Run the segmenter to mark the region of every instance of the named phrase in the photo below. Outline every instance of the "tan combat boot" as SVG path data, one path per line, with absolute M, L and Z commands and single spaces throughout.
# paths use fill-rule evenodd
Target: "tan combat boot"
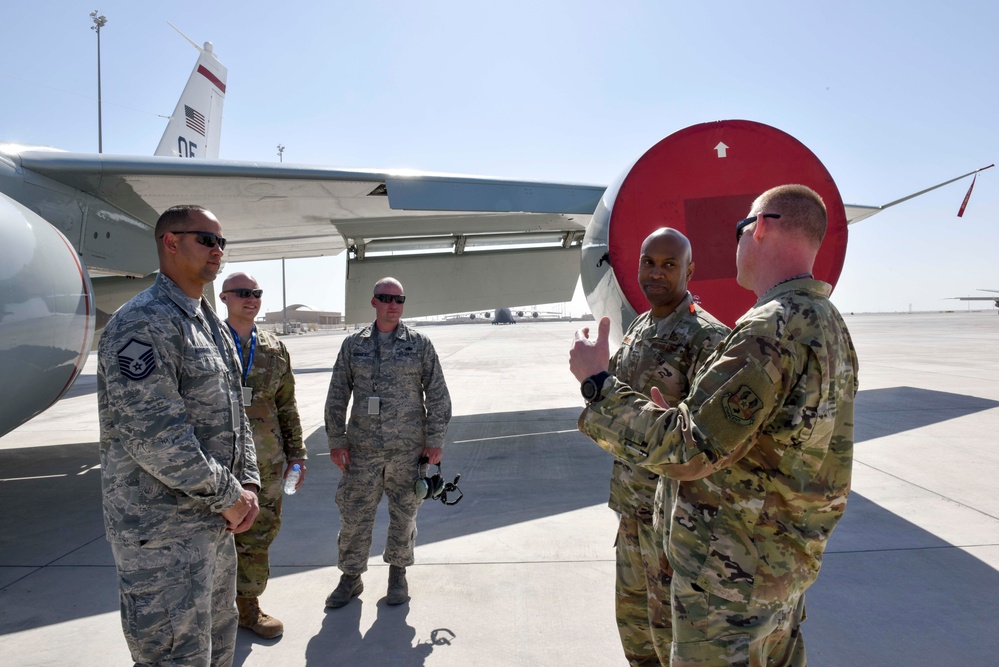
M 281 621 L 263 612 L 260 608 L 258 598 L 254 597 L 238 597 L 236 601 L 239 614 L 238 625 L 249 629 L 261 638 L 271 639 L 282 635 L 284 627 Z
M 406 578 L 406 568 L 390 565 L 389 580 L 386 601 L 387 605 L 399 605 L 409 600 L 408 589 L 408 584 Z

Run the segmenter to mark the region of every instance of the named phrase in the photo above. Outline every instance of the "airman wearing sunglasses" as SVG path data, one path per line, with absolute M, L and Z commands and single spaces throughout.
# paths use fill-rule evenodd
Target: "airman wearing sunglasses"
M 235 273 L 225 279 L 219 297 L 226 305 L 228 327 L 241 357 L 244 407 L 251 424 L 261 482 L 259 498 L 260 512 L 251 529 L 236 536 L 237 568 L 237 604 L 240 626 L 248 628 L 262 638 L 272 638 L 283 634 L 284 623 L 260 610 L 259 599 L 265 589 L 270 575 L 268 549 L 280 530 L 284 478 L 293 465 L 300 464 L 301 473 L 298 488 L 305 480 L 307 454 L 295 396 L 295 381 L 287 348 L 274 334 L 256 327 L 255 321 L 260 309 L 263 292 L 254 278 L 244 273 Z
M 570 371 L 591 390 L 591 401 L 579 420 L 579 429 L 616 456 L 676 481 L 676 497 L 668 531 L 667 554 L 674 571 L 670 586 L 673 608 L 672 664 L 697 665 L 797 666 L 807 664 L 801 624 L 805 617 L 804 592 L 817 578 L 828 539 L 844 512 L 851 482 L 858 361 L 849 331 L 829 296 L 832 287 L 810 275 L 827 227 L 826 207 L 816 192 L 802 185 L 782 185 L 762 193 L 753 203 L 747 218 L 736 223 L 738 283 L 759 297 L 694 378 L 688 397 L 670 406 L 655 387 L 646 397 L 607 372 L 609 321 L 601 321 L 595 341 L 582 330 L 570 350 Z
M 243 410 L 239 359 L 231 336 L 202 294 L 205 285 L 216 279 L 225 245 L 220 223 L 211 212 L 197 206 L 177 206 L 162 213 L 155 227 L 160 272 L 155 283 L 116 311 L 105 328 L 98 347 L 98 397 L 101 433 L 101 469 L 105 526 L 119 576 L 122 627 L 135 664 L 195 664 L 230 665 L 234 655 L 237 620 L 235 601 L 236 556 L 233 535 L 249 530 L 258 512 L 259 477 L 249 423 Z
M 391 277 L 377 281 L 371 303 L 376 313 L 375 322 L 344 340 L 334 366 L 324 414 L 332 462 L 343 471 L 336 495 L 341 525 L 338 537 L 338 568 L 343 572 L 338 585 L 325 601 L 328 608 L 341 608 L 364 590 L 360 577 L 367 568 L 376 511 L 382 495 L 387 495 L 390 520 L 383 560 L 390 564 L 387 604 L 402 604 L 409 599 L 405 568 L 414 563 L 417 512 L 421 499 L 413 492 L 419 458 L 426 456 L 432 464 L 440 463 L 447 427 L 451 417 L 451 403 L 441 366 L 430 339 L 401 323 L 405 300 L 403 285 Z M 350 398 L 354 398 L 349 421 L 345 415 Z

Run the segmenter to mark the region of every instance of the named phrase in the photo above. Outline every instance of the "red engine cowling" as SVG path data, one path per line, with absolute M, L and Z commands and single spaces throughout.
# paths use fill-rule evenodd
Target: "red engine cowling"
M 765 190 L 781 184 L 797 183 L 809 186 L 822 196 L 828 211 L 828 229 L 814 267 L 815 277 L 835 285 L 842 269 L 847 245 L 847 226 L 845 210 L 838 189 L 825 167 L 809 149 L 786 133 L 769 126 L 749 121 L 732 120 L 698 124 L 669 135 L 644 154 L 606 191 L 585 233 L 581 261 L 582 284 L 590 307 L 596 317 L 611 317 L 611 346 L 616 346 L 634 317 L 650 308 L 637 282 L 640 247 L 646 236 L 659 227 L 673 227 L 686 235 L 691 242 L 696 270 L 687 288 L 710 313 L 730 326 L 756 302 L 756 295 L 736 284 L 735 223 L 746 216 L 754 199 Z
M 70 388 L 82 369 L 92 345 L 95 326 L 95 310 L 90 279 L 76 251 L 64 235 L 32 211 L 0 193 L 0 379 L 0 437 L 51 406 Z

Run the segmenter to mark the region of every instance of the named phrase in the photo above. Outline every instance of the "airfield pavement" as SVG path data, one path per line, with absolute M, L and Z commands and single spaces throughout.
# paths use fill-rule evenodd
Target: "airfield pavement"
M 388 569 L 381 556 L 388 516 L 382 501 L 363 594 L 341 610 L 325 610 L 322 602 L 338 581 L 335 544 L 339 517 L 333 498 L 340 472 L 330 463 L 323 425 L 323 406 L 332 365 L 344 333 L 323 333 L 286 337 L 296 372 L 298 401 L 311 457 L 303 490 L 285 500 L 283 528 L 272 549 L 272 577 L 261 606 L 286 624 L 284 637 L 266 641 L 240 629 L 235 665 L 461 666 L 624 666 L 614 620 L 613 597 L 615 515 L 606 505 L 611 458 L 575 430 L 582 400 L 567 367 L 567 349 L 578 322 L 523 322 L 512 326 L 451 325 L 425 328 L 439 352 L 455 406 L 441 472 L 449 479 L 460 472 L 464 499 L 454 507 L 425 502 L 420 511 L 416 564 L 409 569 L 411 602 L 394 608 L 384 603 Z M 812 667 L 960 667 L 999 665 L 999 494 L 995 490 L 999 465 L 999 320 L 994 311 L 847 316 L 861 360 L 853 489 L 845 517 L 830 540 L 820 577 L 807 595 L 806 647 Z M 101 517 L 95 358 L 92 354 L 81 377 L 66 397 L 42 415 L 0 439 L 0 664 L 7 666 L 70 665 L 106 667 L 131 663 L 120 628 L 115 572 Z

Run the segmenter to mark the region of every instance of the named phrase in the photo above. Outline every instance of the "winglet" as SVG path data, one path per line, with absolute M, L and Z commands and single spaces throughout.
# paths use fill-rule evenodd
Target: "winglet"
M 199 57 L 155 153 L 158 156 L 188 157 L 218 159 L 224 97 L 226 90 L 227 70 L 214 55 L 212 44 L 208 41 L 202 48 L 175 27 L 170 25 L 199 51 Z
M 869 217 L 885 209 L 934 190 L 967 177 L 978 173 L 994 166 L 994 163 L 983 167 L 946 181 L 880 206 L 845 205 L 848 224 L 852 224 Z

